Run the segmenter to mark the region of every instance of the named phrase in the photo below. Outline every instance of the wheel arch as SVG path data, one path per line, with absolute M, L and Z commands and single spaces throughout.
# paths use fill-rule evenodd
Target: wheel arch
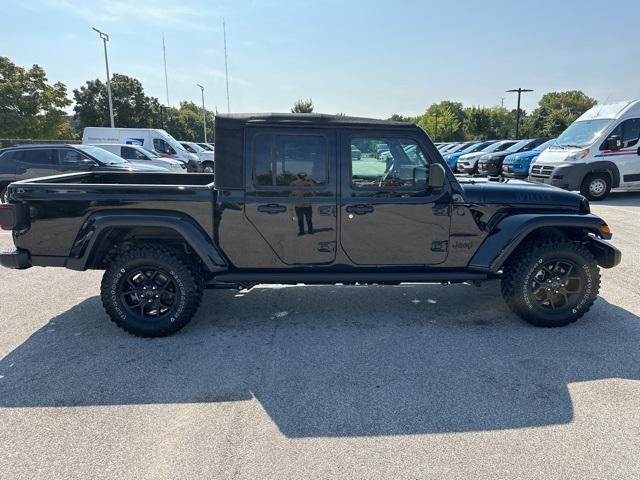
M 589 163 L 588 168 L 583 177 L 581 183 L 583 182 L 587 175 L 594 173 L 606 173 L 610 176 L 611 180 L 611 188 L 616 188 L 620 186 L 621 181 L 621 177 L 620 172 L 618 166 L 614 162 L 610 161 L 596 161 L 598 162 Z
M 500 270 L 517 248 L 525 242 L 537 238 L 568 238 L 576 240 L 582 240 L 593 234 L 598 237 L 604 237 L 601 228 L 607 226 L 605 222 L 597 216 L 590 214 L 585 215 L 557 214 L 544 215 L 534 214 L 517 214 L 505 218 L 495 226 L 476 252 L 468 265 L 471 269 L 496 273 Z
M 105 259 L 119 246 L 135 243 L 160 243 L 165 246 L 182 247 L 187 255 L 194 254 L 201 263 L 204 269 L 210 272 L 219 272 L 227 269 L 227 261 L 206 233 L 188 216 L 174 212 L 148 214 L 144 212 L 100 212 L 91 216 L 85 221 L 76 238 L 66 264 L 67 268 L 76 270 L 97 269 L 103 268 Z

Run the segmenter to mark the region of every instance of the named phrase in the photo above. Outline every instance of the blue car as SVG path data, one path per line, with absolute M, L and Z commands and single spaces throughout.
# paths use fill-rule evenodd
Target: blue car
M 502 175 L 506 177 L 523 179 L 528 177 L 530 165 L 535 161 L 542 151 L 546 150 L 550 146 L 555 143 L 556 139 L 555 138 L 549 140 L 532 150 L 509 155 L 504 159 L 502 167 Z
M 495 140 L 476 142 L 471 144 L 464 148 L 452 153 L 444 153 L 443 157 L 451 169 L 455 172 L 458 158 L 465 154 L 472 153 L 479 151 L 496 142 Z

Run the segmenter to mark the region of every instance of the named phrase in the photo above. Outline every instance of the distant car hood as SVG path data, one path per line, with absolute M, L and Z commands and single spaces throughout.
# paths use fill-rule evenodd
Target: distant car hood
M 476 152 L 472 153 L 468 153 L 460 156 L 458 160 L 467 161 L 471 161 L 476 160 L 484 155 L 486 155 L 486 152 Z
M 509 161 L 526 160 L 534 157 L 540 155 L 541 151 L 535 150 L 531 150 L 529 151 L 511 154 L 506 157 L 505 156 L 505 161 Z
M 463 188 L 465 201 L 470 203 L 487 204 L 522 205 L 530 205 L 541 208 L 558 207 L 579 210 L 586 204 L 586 200 L 581 195 L 545 184 L 533 184 L 525 181 L 508 179 L 499 182 L 481 178 L 475 179 L 466 179 L 460 178 L 459 182 Z
M 100 166 L 97 170 L 120 171 L 143 172 L 166 172 L 167 170 L 161 167 L 151 165 L 147 165 L 133 162 L 128 162 L 127 164 L 119 165 L 104 165 Z

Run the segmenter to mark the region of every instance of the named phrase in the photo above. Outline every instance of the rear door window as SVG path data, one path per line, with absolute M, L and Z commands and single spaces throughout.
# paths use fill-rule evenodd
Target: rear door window
M 54 149 L 33 149 L 31 150 L 23 150 L 22 162 L 30 164 L 39 165 L 57 165 L 57 156 L 54 156 Z
M 254 182 L 256 186 L 262 186 L 299 187 L 323 185 L 327 184 L 328 154 L 328 146 L 326 138 L 320 135 L 273 135 L 263 134 L 255 136 L 254 145 Z

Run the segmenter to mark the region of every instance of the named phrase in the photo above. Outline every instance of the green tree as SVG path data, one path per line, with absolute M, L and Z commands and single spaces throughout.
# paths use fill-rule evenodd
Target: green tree
M 583 113 L 590 108 L 597 104 L 596 100 L 588 96 L 581 91 L 567 91 L 563 92 L 551 92 L 544 95 L 540 100 L 537 107 L 532 113 L 530 117 L 525 121 L 524 126 L 528 136 L 557 136 L 579 117 Z
M 115 73 L 112 77 L 111 85 L 114 115 L 114 121 L 117 127 L 132 128 L 151 128 L 156 126 L 159 118 L 159 103 L 157 99 L 146 95 L 140 81 L 132 77 Z M 75 101 L 74 112 L 79 128 L 90 126 L 110 126 L 108 99 L 106 84 L 98 79 L 88 81 L 81 87 L 73 91 Z
M 389 120 L 399 122 L 413 123 L 417 123 L 419 117 L 403 116 L 405 115 L 399 114 L 393 114 L 387 119 Z
M 312 99 L 300 99 L 295 102 L 293 108 L 291 109 L 291 113 L 312 113 L 314 109 Z
M 465 120 L 465 116 L 462 102 L 443 101 L 439 103 L 435 103 L 428 107 L 425 113 L 417 119 L 417 124 L 426 131 L 427 131 L 434 141 L 458 141 L 464 139 L 464 134 L 463 127 Z
M 63 109 L 71 104 L 67 96 L 66 86 L 59 82 L 53 84 L 49 83 L 44 69 L 37 65 L 33 65 L 30 69 L 17 66 L 6 57 L 0 56 L 0 136 L 11 138 L 26 138 L 53 139 L 68 138 L 70 134 L 70 127 Z
M 492 126 L 491 123 L 491 113 L 490 109 L 482 107 L 471 107 L 464 110 L 465 115 L 464 132 L 465 139 L 482 140 L 487 139 Z
M 203 122 L 203 109 L 192 102 L 183 101 L 178 108 L 164 108 L 164 128 L 178 140 L 200 142 L 204 141 Z M 207 140 L 214 141 L 214 116 L 213 112 L 206 110 L 207 132 Z

